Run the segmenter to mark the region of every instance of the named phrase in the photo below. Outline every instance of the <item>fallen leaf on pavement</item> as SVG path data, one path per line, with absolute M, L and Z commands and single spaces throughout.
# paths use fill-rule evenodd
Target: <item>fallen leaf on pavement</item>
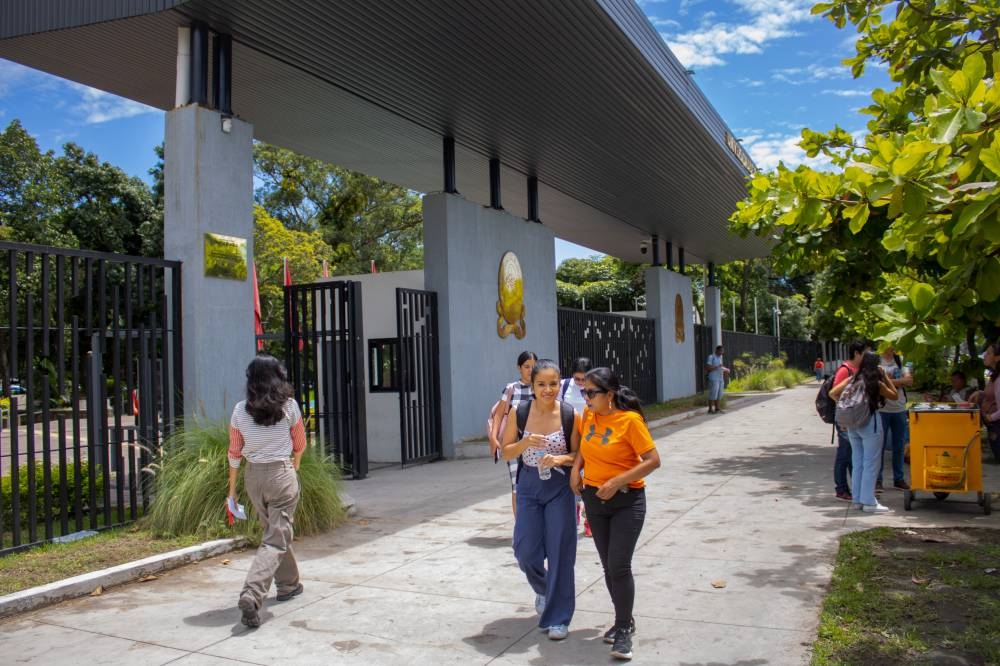
M 148 575 L 142 577 L 137 581 L 140 582 L 147 582 L 151 581 L 159 579 L 158 578 L 158 576 L 154 575 Z
M 103 587 L 101 586 L 97 586 L 90 594 L 90 596 L 99 596 L 103 594 Z
M 916 531 L 907 529 L 908 530 L 903 530 L 903 533 L 909 535 L 916 535 L 918 534 Z
M 223 565 L 228 565 L 232 562 L 231 561 L 230 559 L 225 559 L 221 561 L 222 566 Z
M 726 581 L 722 580 L 716 580 L 711 582 L 712 587 L 717 589 L 721 589 L 726 587 L 727 585 Z
M 921 578 L 914 575 L 910 580 L 915 584 L 920 585 L 924 585 L 931 581 L 929 578 Z
M 993 574 L 995 573 L 999 570 L 995 568 L 988 568 L 984 570 L 984 573 L 989 574 Z

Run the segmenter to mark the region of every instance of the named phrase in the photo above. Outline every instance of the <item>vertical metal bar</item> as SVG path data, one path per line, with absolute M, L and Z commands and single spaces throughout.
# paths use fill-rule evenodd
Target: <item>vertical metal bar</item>
M 368 469 L 367 436 L 366 425 L 364 358 L 364 347 L 362 291 L 360 282 L 349 282 L 351 311 L 351 331 L 353 338 L 348 341 L 352 348 L 352 356 L 351 377 L 353 385 L 352 397 L 354 404 L 354 414 L 353 423 L 356 461 L 354 473 L 354 478 L 361 479 L 367 477 Z
M 57 422 L 58 425 L 57 434 L 59 445 L 58 455 L 59 475 L 59 506 L 60 534 L 64 535 L 69 533 L 68 521 L 69 513 L 69 504 L 68 479 L 66 441 L 67 436 L 65 415 L 59 415 Z
M 98 292 L 99 302 L 99 322 L 98 327 L 103 333 L 107 328 L 107 287 L 106 262 L 102 259 L 98 259 L 98 276 L 99 288 Z
M 397 388 L 399 403 L 400 435 L 400 449 L 401 465 L 406 465 L 408 461 L 407 454 L 408 435 L 406 421 L 406 387 L 404 379 L 405 375 L 404 366 L 402 360 L 403 355 L 402 351 L 404 344 L 404 311 L 405 305 L 403 288 L 396 288 L 396 358 L 395 377 L 392 378 L 397 382 Z
M 138 330 L 140 347 L 139 374 L 139 394 L 153 396 L 152 363 L 150 357 L 150 345 L 149 332 L 144 323 L 140 322 Z M 149 461 L 149 454 L 153 445 L 151 429 L 155 416 L 152 412 L 154 408 L 151 400 L 140 400 L 140 412 L 139 419 L 142 426 L 139 432 L 140 456 L 140 469 L 146 469 Z M 140 482 L 141 486 L 142 502 L 143 510 L 148 507 L 151 479 L 148 475 L 143 475 Z
M 44 371 L 41 375 L 42 385 L 42 421 L 43 425 L 42 436 L 43 484 L 43 504 L 42 509 L 43 515 L 45 540 L 49 541 L 54 537 L 53 528 L 52 493 L 51 457 L 50 408 L 51 386 L 50 375 Z
M 154 356 L 159 378 L 157 395 L 154 401 L 154 407 L 152 415 L 154 432 L 158 433 L 162 431 L 165 438 L 171 430 L 168 425 L 169 403 L 172 391 L 171 386 L 171 376 L 168 370 L 169 364 L 167 353 L 169 346 L 169 318 L 168 301 L 166 295 L 162 294 L 160 299 L 159 314 L 159 329 L 156 339 L 156 351 Z M 165 281 L 166 276 L 165 270 L 162 276 Z
M 56 286 L 55 321 L 56 334 L 55 343 L 57 364 L 56 371 L 57 393 L 62 397 L 66 382 L 66 344 L 67 329 L 65 315 L 65 284 L 66 276 L 65 255 L 57 254 L 55 258 Z M 58 462 L 59 468 L 59 504 L 60 534 L 68 534 L 68 483 L 66 447 L 67 445 L 65 415 L 59 415 L 57 423 Z M 77 403 L 71 403 L 71 407 L 74 412 L 78 409 Z
M 708 280 L 708 286 L 716 287 L 716 267 L 713 261 L 707 264 Z
M 528 212 L 528 220 L 540 223 L 539 214 L 538 183 L 537 177 L 533 176 L 529 176 L 527 180 Z
M 138 443 L 136 437 L 136 428 L 134 427 L 128 431 L 128 476 L 129 498 L 129 516 L 132 521 L 138 519 L 137 502 L 136 455 L 137 455 Z
M 35 415 L 33 403 L 36 398 L 34 383 L 35 368 L 34 349 L 35 328 L 34 323 L 34 292 L 28 287 L 25 291 L 25 381 L 26 395 L 25 402 L 26 430 L 25 437 L 28 496 L 28 535 L 29 543 L 34 543 L 37 539 L 37 508 L 35 442 Z M 26 279 L 31 280 L 34 276 L 34 252 L 25 252 L 25 271 Z
M 430 397 L 433 409 L 433 420 L 435 431 L 435 447 L 436 457 L 440 457 L 443 452 L 441 413 L 440 350 L 438 319 L 439 314 L 437 292 L 430 292 L 431 318 L 430 316 L 431 335 L 433 340 L 431 349 L 432 355 L 430 369 L 432 373 L 433 383 L 432 393 Z
M 673 246 L 672 242 L 668 241 L 666 243 L 666 265 L 668 270 L 672 271 L 674 270 L 673 253 Z
M 84 311 L 84 327 L 88 334 L 92 332 L 93 326 L 93 294 L 94 290 L 93 279 L 93 259 L 88 257 L 84 260 L 85 280 L 85 292 L 83 296 L 85 304 Z
M 501 164 L 499 158 L 491 158 L 489 161 L 489 176 L 490 198 L 490 207 L 497 210 L 503 210 L 501 203 Z
M 170 362 L 173 370 L 173 384 L 171 394 L 171 400 L 173 407 L 170 413 L 170 426 L 172 431 L 175 424 L 179 423 L 185 414 L 184 391 L 182 327 L 182 265 L 178 263 L 171 266 L 171 276 L 172 286 L 170 298 L 171 304 L 171 324 L 172 338 Z
M 191 39 L 190 70 L 190 95 L 189 102 L 203 106 L 207 105 L 208 99 L 208 27 L 203 23 L 197 22 L 191 25 L 190 35 Z
M 50 279 L 50 273 L 48 256 L 45 252 L 39 255 L 41 266 L 41 279 L 40 283 L 41 289 L 40 317 L 41 329 L 41 355 L 47 358 L 50 354 L 50 299 L 49 295 Z
M 321 410 L 324 415 L 322 422 L 316 422 L 316 428 L 317 438 L 323 439 L 329 437 L 331 412 L 330 401 L 333 378 L 330 371 L 331 365 L 330 312 L 329 289 L 322 285 L 319 289 L 320 298 L 319 303 L 320 312 L 318 316 L 320 341 L 316 349 L 316 357 L 319 368 L 320 384 L 316 398 L 318 410 Z
M 112 320 L 111 333 L 112 355 L 113 425 L 111 429 L 112 436 L 109 459 L 111 470 L 114 474 L 115 494 L 119 523 L 124 522 L 124 493 L 122 467 L 122 446 L 123 436 L 122 415 L 124 402 L 127 398 L 123 394 L 123 373 L 121 354 L 123 331 L 119 324 L 120 318 L 119 299 L 121 295 L 121 288 L 116 284 L 112 290 Z
M 444 192 L 454 194 L 458 193 L 456 186 L 456 168 L 455 141 L 453 137 L 449 136 L 445 136 L 443 140 L 444 189 Z
M 133 296 L 132 281 L 134 272 L 132 263 L 125 262 L 123 266 L 123 314 L 124 354 L 124 376 L 129 407 L 129 412 L 133 417 L 133 425 L 137 424 L 138 416 L 131 407 L 131 400 L 132 392 L 136 390 L 136 383 L 134 373 L 134 345 L 133 338 L 134 330 L 133 305 L 132 300 Z
M 147 366 L 145 371 L 148 397 L 145 408 L 140 402 L 140 409 L 147 433 L 148 451 L 156 451 L 160 449 L 159 430 L 157 419 L 158 395 L 158 383 L 156 379 L 158 365 L 157 360 L 158 343 L 160 336 L 157 330 L 157 318 L 155 312 L 150 312 L 148 322 L 146 334 L 149 340 L 145 362 Z M 145 494 L 148 498 L 149 491 Z
M 20 463 L 18 414 L 19 406 L 17 397 L 11 396 L 10 401 L 12 420 L 12 426 L 10 430 L 10 445 L 11 463 L 10 467 L 11 491 L 12 528 L 12 546 L 20 546 L 22 541 L 21 507 L 20 500 Z
M 225 115 L 232 115 L 231 99 L 232 81 L 232 40 L 231 35 L 216 33 L 213 40 L 213 106 Z
M 91 334 L 91 351 L 87 353 L 88 363 L 87 419 L 87 453 L 89 484 L 89 521 L 91 529 L 98 528 L 97 503 L 97 466 L 102 462 L 102 453 L 101 444 L 102 440 L 101 425 L 103 421 L 104 401 L 104 393 L 102 384 L 101 359 L 101 342 L 98 334 Z
M 8 280 L 8 302 L 9 344 L 8 354 L 9 364 L 9 372 L 11 376 L 17 376 L 18 371 L 18 307 L 17 250 L 8 250 L 7 256 Z M 13 408 L 12 402 L 11 413 L 13 423 L 17 424 L 17 413 Z M 4 378 L 5 384 L 10 378 Z
M 81 384 L 80 369 L 83 359 L 81 355 L 80 342 L 82 333 L 79 324 L 79 319 L 78 315 L 73 315 L 72 320 L 70 357 L 71 361 L 71 399 L 73 406 L 72 414 L 74 481 L 74 511 L 75 529 L 80 532 L 83 528 L 82 505 L 83 501 L 82 478 L 82 468 L 80 402 L 81 401 L 80 388 Z M 75 288 L 76 262 L 71 263 Z
M 652 256 L 652 266 L 657 267 L 661 267 L 660 246 L 658 234 L 654 234 L 651 236 Z
M 685 270 L 685 252 L 683 247 L 678 247 L 678 272 L 683 274 Z

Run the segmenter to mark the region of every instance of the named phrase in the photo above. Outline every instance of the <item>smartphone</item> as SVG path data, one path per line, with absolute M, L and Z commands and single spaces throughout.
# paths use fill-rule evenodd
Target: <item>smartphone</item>
M 496 464 L 500 459 L 500 453 L 499 449 L 496 449 L 494 453 L 494 463 Z

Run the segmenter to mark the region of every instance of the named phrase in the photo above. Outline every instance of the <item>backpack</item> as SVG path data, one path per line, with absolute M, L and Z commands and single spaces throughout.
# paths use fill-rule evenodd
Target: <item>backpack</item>
M 575 424 L 575 410 L 572 406 L 565 402 L 560 402 L 560 414 L 563 432 L 568 449 L 569 448 L 572 434 Z M 523 436 L 524 431 L 531 406 L 534 401 L 519 403 L 516 412 L 516 420 L 519 439 Z M 520 474 L 523 466 L 522 456 L 518 456 L 518 463 L 517 478 Z
M 572 383 L 573 383 L 573 379 L 571 377 L 562 380 L 561 384 L 561 388 L 558 399 L 561 401 L 565 401 L 565 397 L 569 390 Z
M 842 428 L 850 430 L 862 427 L 871 419 L 872 413 L 866 383 L 861 377 L 855 377 L 845 388 L 836 404 L 836 412 L 835 416 L 836 424 Z
M 835 416 L 837 404 L 833 399 L 829 397 L 829 393 L 834 384 L 834 379 L 837 373 L 834 372 L 824 380 L 818 392 L 815 402 L 815 406 L 818 413 L 823 422 L 830 424 L 834 424 L 836 420 Z M 846 367 L 850 376 L 854 375 L 853 369 L 845 362 L 841 367 Z
M 498 440 L 502 437 L 511 406 L 511 402 L 513 393 L 513 383 L 507 386 L 504 398 L 504 400 L 498 400 L 491 409 L 487 422 L 487 433 L 495 433 Z M 501 404 L 506 400 L 506 409 L 500 414 Z M 496 456 L 494 460 L 499 460 Z M 498 448 L 497 454 L 500 452 Z

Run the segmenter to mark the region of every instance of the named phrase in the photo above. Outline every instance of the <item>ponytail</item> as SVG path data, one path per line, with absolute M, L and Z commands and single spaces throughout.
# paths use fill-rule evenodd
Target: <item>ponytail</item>
M 615 395 L 614 401 L 618 408 L 627 411 L 632 411 L 639 414 L 645 423 L 646 418 L 642 409 L 642 404 L 639 398 L 629 386 L 621 386 Z

